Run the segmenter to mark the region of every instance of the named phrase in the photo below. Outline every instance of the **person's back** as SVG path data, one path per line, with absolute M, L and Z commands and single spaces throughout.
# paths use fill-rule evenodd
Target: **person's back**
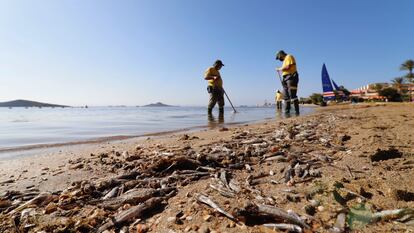
M 293 55 L 287 54 L 284 59 L 282 67 L 287 67 L 287 69 L 283 70 L 282 76 L 291 75 L 297 72 L 296 60 L 295 59 Z
M 278 91 L 276 94 L 276 101 L 282 101 L 283 100 L 283 96 L 281 92 Z
M 276 96 L 275 97 L 277 109 L 282 109 L 282 105 L 283 95 L 279 90 L 276 92 Z

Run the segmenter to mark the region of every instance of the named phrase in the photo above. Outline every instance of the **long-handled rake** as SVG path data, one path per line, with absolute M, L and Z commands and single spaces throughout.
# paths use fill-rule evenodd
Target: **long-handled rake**
M 238 113 L 237 112 L 230 99 L 227 94 L 225 90 L 223 88 L 224 93 L 226 96 L 233 109 L 234 113 Z

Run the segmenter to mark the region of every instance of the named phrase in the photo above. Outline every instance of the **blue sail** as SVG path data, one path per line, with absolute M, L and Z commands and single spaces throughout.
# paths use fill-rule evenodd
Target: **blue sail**
M 324 101 L 333 100 L 335 100 L 335 95 L 331 81 L 325 65 L 326 64 L 323 64 L 322 71 L 322 81 L 323 93 L 323 97 Z
M 343 98 L 344 96 L 344 92 L 341 90 L 340 89 L 336 83 L 335 83 L 333 79 L 331 79 L 332 81 L 332 83 L 339 96 Z
M 339 91 L 339 87 L 338 86 L 334 81 L 335 80 L 331 79 L 333 85 L 336 91 Z

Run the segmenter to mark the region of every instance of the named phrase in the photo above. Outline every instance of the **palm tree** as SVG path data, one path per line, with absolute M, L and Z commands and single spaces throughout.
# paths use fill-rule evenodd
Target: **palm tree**
M 408 72 L 408 74 L 404 77 L 408 80 L 409 84 L 410 102 L 412 102 L 412 97 L 411 84 L 413 83 L 414 73 L 413 75 L 414 64 L 414 60 L 408 60 L 401 64 L 400 70 L 407 70 Z
M 375 83 L 377 84 L 373 84 L 375 85 L 372 87 L 377 93 L 381 90 L 383 89 L 383 85 L 379 83 Z
M 402 90 L 401 90 L 402 88 L 402 84 L 404 84 L 404 78 L 402 77 L 396 77 L 398 78 L 394 78 L 392 81 L 391 79 L 393 87 L 395 87 L 401 95 Z

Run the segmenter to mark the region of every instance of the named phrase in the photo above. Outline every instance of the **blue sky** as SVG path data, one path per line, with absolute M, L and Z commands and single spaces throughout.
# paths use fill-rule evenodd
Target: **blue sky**
M 222 70 L 225 88 L 235 104 L 255 104 L 273 100 L 274 93 L 280 86 L 274 69 L 281 64 L 274 59 L 276 51 L 283 49 L 296 57 L 300 75 L 299 96 L 307 96 L 314 92 L 321 92 L 321 66 L 325 62 L 331 77 L 339 84 L 351 89 L 373 82 L 388 81 L 403 74 L 398 66 L 407 59 L 414 59 L 414 37 L 412 17 L 414 2 L 409 0 L 391 1 L 366 0 L 362 1 L 302 0 L 281 1 L 275 0 L 224 0 L 220 1 L 184 0 L 136 0 L 132 1 L 84 0 L 46 0 L 36 1 L 0 0 L 0 102 L 15 99 L 26 99 L 70 105 L 140 105 L 158 101 L 176 105 L 205 105 L 207 101 L 206 83 L 203 79 L 204 70 L 218 58 L 222 59 L 226 66 Z

